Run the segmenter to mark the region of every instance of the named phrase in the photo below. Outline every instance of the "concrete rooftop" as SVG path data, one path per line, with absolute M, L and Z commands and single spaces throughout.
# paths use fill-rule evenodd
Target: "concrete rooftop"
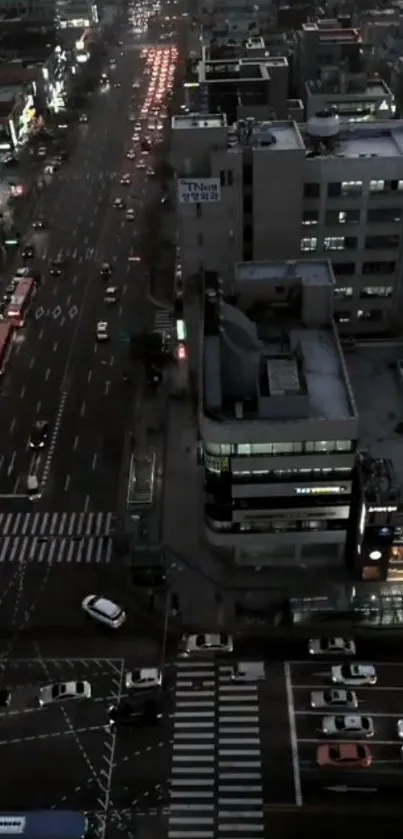
M 366 450 L 375 457 L 389 458 L 393 462 L 400 485 L 403 489 L 403 437 L 395 431 L 397 423 L 403 421 L 403 382 L 400 378 L 397 368 L 397 361 L 403 358 L 403 343 L 392 343 L 387 346 L 372 345 L 368 342 L 361 342 L 354 351 L 344 354 L 359 415 L 359 448 Z

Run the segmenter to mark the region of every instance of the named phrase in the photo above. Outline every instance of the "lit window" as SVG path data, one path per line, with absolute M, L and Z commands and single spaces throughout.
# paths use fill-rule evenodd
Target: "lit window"
M 301 252 L 314 252 L 317 248 L 318 243 L 318 239 L 315 237 L 306 237 L 308 238 L 303 238 L 301 241 Z
M 334 290 L 334 295 L 335 299 L 346 299 L 352 297 L 353 293 L 353 288 L 351 287 L 336 287 Z
M 314 211 L 305 211 L 303 215 L 302 225 L 306 226 L 313 226 L 318 224 L 319 219 L 319 215 L 318 211 L 312 210 Z
M 369 184 L 369 191 L 373 193 L 376 193 L 384 191 L 385 187 L 385 181 L 383 180 L 371 180 Z
M 361 194 L 363 185 L 362 181 L 343 181 L 341 184 L 341 194 L 345 196 L 348 195 L 357 195 Z
M 378 286 L 380 287 L 372 286 L 366 286 L 361 289 L 360 294 L 360 298 L 365 298 L 392 297 L 393 286 Z
M 333 251 L 344 250 L 345 246 L 345 236 L 337 236 L 335 237 L 325 237 L 323 242 L 324 250 L 329 251 Z

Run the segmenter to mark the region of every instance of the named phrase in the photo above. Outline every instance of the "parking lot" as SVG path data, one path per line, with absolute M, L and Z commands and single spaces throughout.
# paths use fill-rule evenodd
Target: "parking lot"
M 342 791 L 352 797 L 357 797 L 368 788 L 383 799 L 386 794 L 398 801 L 403 767 L 401 756 L 401 742 L 397 732 L 397 722 L 403 715 L 403 663 L 372 662 L 376 668 L 378 679 L 376 685 L 354 688 L 359 703 L 357 711 L 313 710 L 310 706 L 311 691 L 331 687 L 330 668 L 336 661 L 322 660 L 308 660 L 285 664 L 285 677 L 288 690 L 288 706 L 290 725 L 291 756 L 293 768 L 295 797 L 305 804 L 324 798 L 334 798 L 335 794 Z M 373 758 L 372 766 L 364 769 L 326 768 L 319 770 L 316 761 L 316 753 L 319 745 L 332 739 L 321 736 L 320 723 L 324 715 L 342 713 L 363 714 L 373 718 L 374 736 L 363 741 L 368 744 Z M 350 736 L 343 737 L 347 741 L 357 741 L 358 737 Z M 340 737 L 334 737 L 335 742 L 343 741 Z
M 0 714 L 0 742 L 3 764 L 8 769 L 0 777 L 0 809 L 9 810 L 62 807 L 93 812 L 99 835 L 103 835 L 103 818 L 107 808 L 109 813 L 109 825 L 119 833 L 134 829 L 133 820 L 156 811 L 162 813 L 165 790 L 165 783 L 169 773 L 170 731 L 169 696 L 165 716 L 159 726 L 117 730 L 116 735 L 106 728 L 108 707 L 125 697 L 125 664 L 123 659 L 32 659 L 11 659 L 3 669 L 1 686 L 11 688 L 12 701 L 9 709 Z M 39 687 L 50 683 L 71 680 L 88 680 L 92 690 L 91 699 L 55 702 L 46 707 L 39 707 L 37 698 Z

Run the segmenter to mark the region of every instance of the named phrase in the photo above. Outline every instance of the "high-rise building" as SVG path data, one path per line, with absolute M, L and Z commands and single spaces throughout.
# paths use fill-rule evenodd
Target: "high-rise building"
M 327 259 L 331 261 L 336 280 L 333 290 L 335 319 L 341 331 L 349 335 L 383 333 L 394 329 L 401 320 L 402 234 L 403 206 L 403 120 L 368 124 L 343 124 L 333 114 L 316 117 L 299 127 L 294 122 L 259 122 L 249 118 L 229 128 L 225 115 L 190 115 L 173 117 L 171 161 L 176 171 L 178 187 L 178 223 L 182 268 L 184 280 L 195 280 L 210 272 L 223 280 L 226 291 L 232 289 L 235 263 L 279 259 Z

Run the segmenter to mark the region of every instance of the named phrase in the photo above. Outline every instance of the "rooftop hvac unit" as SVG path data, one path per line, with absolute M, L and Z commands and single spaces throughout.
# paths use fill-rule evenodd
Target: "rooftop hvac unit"
M 315 116 L 308 120 L 307 129 L 310 136 L 317 139 L 328 139 L 335 138 L 339 135 L 340 129 L 340 120 L 338 115 L 328 111 L 324 111 L 316 114 Z

